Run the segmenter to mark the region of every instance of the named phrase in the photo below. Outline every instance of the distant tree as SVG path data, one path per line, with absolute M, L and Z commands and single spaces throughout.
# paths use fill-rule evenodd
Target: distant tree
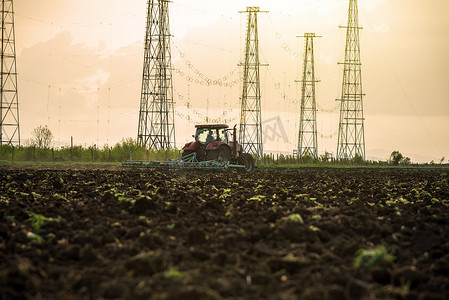
M 410 165 L 411 163 L 411 159 L 408 157 L 404 157 L 401 162 L 403 165 Z
M 398 165 L 402 164 L 403 165 L 410 165 L 411 161 L 412 160 L 408 157 L 403 156 L 399 151 L 393 151 L 390 156 L 389 163 L 394 165 Z
M 137 140 L 130 137 L 126 137 L 128 138 L 122 138 L 121 142 L 120 143 L 123 148 L 128 149 L 137 149 L 139 146 L 139 144 Z
M 49 128 L 46 126 L 41 125 L 36 128 L 32 131 L 31 145 L 40 148 L 49 148 L 53 140 L 53 135 Z
M 325 154 L 320 155 L 320 160 L 323 162 L 328 162 L 332 160 L 332 153 L 326 151 Z
M 439 163 L 442 164 L 444 161 L 445 160 L 445 156 L 444 156 L 440 159 Z
M 399 165 L 399 163 L 403 160 L 404 156 L 398 151 L 393 151 L 390 156 L 390 157 L 389 161 L 394 165 Z
M 358 154 L 355 154 L 353 158 L 351 160 L 352 163 L 356 165 L 363 165 L 365 162 L 362 156 Z

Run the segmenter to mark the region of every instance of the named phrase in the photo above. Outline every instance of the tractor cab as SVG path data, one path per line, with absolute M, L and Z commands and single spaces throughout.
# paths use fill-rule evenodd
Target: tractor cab
M 196 125 L 196 132 L 195 137 L 194 135 L 196 141 L 203 145 L 207 145 L 211 142 L 216 141 L 220 141 L 224 143 L 228 144 L 228 131 L 227 133 L 228 125 L 218 124 L 216 125 Z

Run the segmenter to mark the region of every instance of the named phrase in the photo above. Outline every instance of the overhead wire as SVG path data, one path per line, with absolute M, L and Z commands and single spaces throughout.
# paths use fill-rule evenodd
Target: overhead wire
M 439 151 L 441 155 L 445 155 L 441 149 L 436 141 L 430 131 L 425 124 L 410 98 L 393 67 L 384 50 L 375 32 L 373 31 L 372 33 L 379 48 L 390 70 L 404 97 L 415 115 L 418 119 L 420 124 L 424 129 L 434 145 L 437 150 L 438 151 Z M 366 15 L 363 16 L 368 20 L 369 24 L 370 22 L 370 18 Z

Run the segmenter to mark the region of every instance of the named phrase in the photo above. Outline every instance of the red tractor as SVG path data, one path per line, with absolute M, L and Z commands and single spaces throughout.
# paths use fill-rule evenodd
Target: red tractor
M 197 161 L 213 161 L 229 163 L 230 165 L 244 167 L 246 171 L 251 172 L 254 168 L 254 160 L 251 154 L 241 152 L 243 151 L 242 147 L 236 140 L 236 125 L 233 129 L 229 129 L 228 125 L 222 124 L 211 124 L 207 125 L 196 125 L 196 134 L 194 135 L 195 141 L 187 143 L 183 148 L 182 158 L 195 153 Z M 230 131 L 233 132 L 231 137 Z

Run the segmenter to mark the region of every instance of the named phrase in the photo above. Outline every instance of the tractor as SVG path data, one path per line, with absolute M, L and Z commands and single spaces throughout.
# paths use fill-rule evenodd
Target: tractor
M 236 125 L 230 130 L 228 125 L 222 124 L 208 124 L 204 125 L 195 125 L 196 133 L 192 136 L 195 140 L 186 144 L 183 148 L 182 159 L 195 155 L 198 161 L 212 161 L 220 163 L 226 163 L 232 166 L 238 166 L 243 167 L 247 172 L 251 172 L 254 168 L 254 160 L 251 154 L 243 152 L 242 146 L 236 141 Z

